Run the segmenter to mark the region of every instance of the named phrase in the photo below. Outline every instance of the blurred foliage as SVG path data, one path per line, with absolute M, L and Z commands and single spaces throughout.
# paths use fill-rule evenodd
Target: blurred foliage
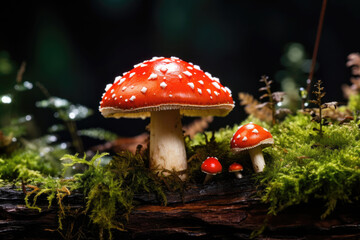
M 276 71 L 275 78 L 276 81 L 281 84 L 282 91 L 283 91 L 287 94 L 284 98 L 283 105 L 295 112 L 299 108 L 301 101 L 301 93 L 299 97 L 299 90 L 301 87 L 306 85 L 307 76 L 310 70 L 311 63 L 311 59 L 307 59 L 307 55 L 305 49 L 303 45 L 299 43 L 294 42 L 292 43 L 288 43 L 285 47 L 284 52 L 281 58 L 281 63 L 284 69 L 277 72 Z
M 105 129 L 99 128 L 91 128 L 93 129 L 89 129 L 79 130 L 78 133 L 81 136 L 85 136 L 90 137 L 96 139 L 108 141 L 112 141 L 118 138 L 118 135 L 112 132 L 104 130 Z

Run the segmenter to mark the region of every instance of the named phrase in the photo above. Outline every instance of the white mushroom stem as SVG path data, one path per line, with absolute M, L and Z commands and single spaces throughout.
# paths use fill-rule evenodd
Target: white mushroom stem
M 179 110 L 170 110 L 166 111 L 157 111 L 151 112 L 150 129 L 150 169 L 151 169 L 158 173 L 164 170 L 175 171 L 182 171 L 187 169 L 187 163 L 184 139 L 182 129 L 181 118 Z M 178 175 L 182 180 L 186 180 L 186 174 Z M 164 172 L 165 176 L 168 173 Z
M 237 179 L 241 179 L 243 176 L 241 172 L 239 170 L 238 172 L 234 172 L 234 174 Z
M 256 173 L 261 172 L 262 172 L 265 166 L 265 163 L 262 151 L 262 148 L 259 146 L 252 149 L 248 150 L 251 158 L 254 170 Z

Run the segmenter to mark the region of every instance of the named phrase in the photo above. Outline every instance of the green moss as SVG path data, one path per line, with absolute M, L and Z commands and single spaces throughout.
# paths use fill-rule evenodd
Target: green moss
M 259 183 L 265 188 L 262 192 L 262 200 L 270 204 L 269 213 L 276 214 L 286 207 L 304 202 L 308 202 L 313 199 L 319 199 L 323 200 L 326 206 L 322 217 L 326 217 L 335 207 L 338 202 L 341 201 L 349 203 L 359 199 L 360 167 L 360 160 L 359 155 L 360 145 L 359 141 L 360 133 L 357 123 L 353 122 L 345 125 L 339 125 L 335 124 L 327 127 L 324 130 L 323 136 L 315 135 L 312 129 L 316 124 L 310 121 L 310 116 L 299 114 L 294 116 L 290 116 L 282 123 L 273 127 L 271 130 L 275 141 L 275 147 L 263 149 L 268 154 L 269 158 L 264 173 L 257 176 Z
M 359 112 L 360 110 L 360 94 L 353 94 L 349 96 L 348 107 L 352 112 Z
M 3 155 L 5 156 L 0 157 L 0 178 L 6 182 L 10 182 L 18 180 L 27 181 L 34 178 L 40 177 L 43 175 L 47 175 L 56 176 L 58 173 L 57 169 L 51 161 L 48 161 L 44 158 L 40 157 L 38 153 L 33 151 L 27 150 L 19 150 L 14 152 L 9 156 Z

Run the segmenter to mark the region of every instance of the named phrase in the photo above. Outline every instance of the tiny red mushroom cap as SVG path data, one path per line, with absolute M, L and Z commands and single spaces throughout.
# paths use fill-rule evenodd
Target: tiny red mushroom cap
M 113 84 L 108 84 L 101 101 L 99 111 L 106 117 L 113 117 L 117 118 L 124 117 L 132 118 L 145 117 L 149 117 L 151 111 L 170 110 L 179 109 L 181 114 L 187 116 L 225 116 L 233 109 L 234 105 L 230 89 L 222 85 L 218 78 L 212 76 L 208 73 L 201 70 L 199 66 L 181 60 L 175 57 L 168 58 L 160 57 L 155 57 L 151 59 L 135 65 L 133 69 L 116 78 Z
M 243 166 L 241 164 L 237 163 L 234 163 L 230 165 L 228 171 L 231 172 L 236 172 L 243 171 Z
M 252 123 L 247 124 L 239 127 L 239 128 L 235 133 L 231 140 L 231 149 L 235 152 L 239 152 L 245 150 L 247 150 L 260 146 L 263 148 L 272 145 L 274 142 L 273 138 L 270 132 L 266 129 L 256 124 Z
M 207 173 L 205 174 L 215 175 L 222 172 L 222 166 L 216 157 L 209 157 L 202 163 L 201 168 L 202 172 Z

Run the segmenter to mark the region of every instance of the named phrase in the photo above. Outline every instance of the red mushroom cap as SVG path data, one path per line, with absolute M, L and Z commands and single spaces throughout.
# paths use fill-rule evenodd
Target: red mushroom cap
M 234 163 L 230 165 L 228 171 L 231 172 L 236 172 L 243 171 L 243 166 L 241 164 L 237 163 Z
M 239 127 L 239 128 L 235 133 L 231 140 L 231 149 L 236 152 L 237 152 L 254 148 L 259 146 L 266 147 L 271 145 L 275 142 L 274 141 L 272 136 L 268 130 L 256 124 L 252 123 L 247 124 Z
M 145 61 L 134 66 L 134 68 L 122 76 L 116 77 L 114 83 L 106 85 L 106 91 L 101 100 L 99 109 L 105 117 L 113 117 L 117 118 L 124 117 L 134 118 L 141 117 L 149 117 L 151 111 L 168 110 L 180 109 L 181 115 L 194 116 L 204 116 L 208 115 L 221 116 L 225 116 L 233 109 L 234 105 L 230 89 L 224 86 L 220 83 L 218 78 L 212 77 L 211 74 L 202 71 L 199 66 L 181 60 L 175 57 L 168 58 L 160 57 L 155 57 L 150 60 Z
M 215 175 L 221 172 L 222 170 L 222 166 L 216 157 L 209 157 L 202 163 L 201 168 L 202 172 L 206 173 L 207 174 Z

